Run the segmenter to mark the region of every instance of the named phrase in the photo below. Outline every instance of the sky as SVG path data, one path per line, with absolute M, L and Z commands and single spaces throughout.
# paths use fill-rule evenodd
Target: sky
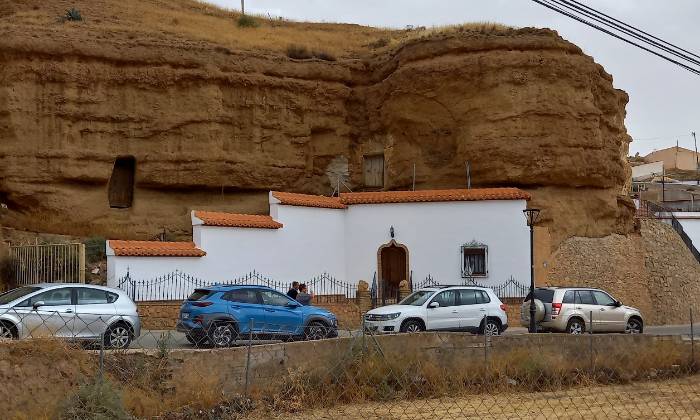
M 546 8 L 530 0 L 245 0 L 246 11 L 305 21 L 354 23 L 373 26 L 404 28 L 409 25 L 426 27 L 469 22 L 496 22 L 518 27 L 536 26 L 555 29 L 563 37 L 579 46 L 613 75 L 615 87 L 626 91 L 631 98 L 627 107 L 626 128 L 634 140 L 630 145 L 630 155 L 639 152 L 642 156 L 654 150 L 678 145 L 691 149 L 695 146 L 690 132 L 696 131 L 700 138 L 700 77 L 679 67 Z M 579 0 L 598 10 L 694 53 L 700 55 L 700 0 Z M 207 0 L 224 7 L 240 9 L 240 0 Z

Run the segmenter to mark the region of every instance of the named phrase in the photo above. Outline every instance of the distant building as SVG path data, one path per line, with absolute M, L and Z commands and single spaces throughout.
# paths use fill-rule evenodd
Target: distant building
M 664 162 L 660 161 L 649 163 L 634 166 L 632 168 L 632 177 L 633 181 L 644 180 L 650 180 L 657 176 L 662 175 L 664 168 Z
M 671 169 L 686 170 L 696 170 L 698 156 L 694 151 L 677 146 L 655 151 L 649 154 L 644 157 L 647 162 L 654 162 L 663 161 L 663 167 L 667 170 Z

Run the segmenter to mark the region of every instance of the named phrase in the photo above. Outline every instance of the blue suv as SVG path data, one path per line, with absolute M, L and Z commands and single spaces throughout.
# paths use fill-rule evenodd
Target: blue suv
M 188 341 L 193 344 L 203 344 L 207 342 L 215 347 L 225 347 L 233 345 L 238 337 L 245 338 L 252 334 L 257 338 L 288 339 L 317 339 L 337 337 L 337 319 L 334 314 L 322 308 L 311 306 L 303 306 L 295 300 L 269 287 L 244 285 L 216 285 L 209 287 L 196 289 L 182 305 L 176 329 L 186 335 Z

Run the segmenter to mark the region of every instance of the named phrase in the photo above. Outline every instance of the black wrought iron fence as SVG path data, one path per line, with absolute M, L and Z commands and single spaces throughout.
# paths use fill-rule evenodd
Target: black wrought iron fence
M 266 276 L 254 270 L 239 277 L 226 281 L 213 281 L 196 277 L 176 270 L 176 271 L 149 279 L 134 279 L 133 275 L 129 272 L 117 281 L 117 287 L 126 291 L 134 301 L 161 301 L 184 300 L 197 288 L 218 285 L 253 285 L 266 286 L 286 294 L 293 282 L 276 280 Z M 305 282 L 301 279 L 296 281 L 307 284 L 310 293 L 314 294 L 317 303 L 327 303 L 342 302 L 356 297 L 357 285 L 339 280 L 327 273 L 323 273 Z
M 530 286 L 519 282 L 512 276 L 505 281 L 506 282 L 494 285 L 484 285 L 474 280 L 474 278 L 467 278 L 462 280 L 458 285 L 483 287 L 492 289 L 494 292 L 501 300 L 508 299 L 524 298 L 527 294 Z M 443 285 L 429 274 L 428 274 L 424 280 L 416 283 L 411 282 L 409 285 L 412 291 L 427 287 L 438 286 Z

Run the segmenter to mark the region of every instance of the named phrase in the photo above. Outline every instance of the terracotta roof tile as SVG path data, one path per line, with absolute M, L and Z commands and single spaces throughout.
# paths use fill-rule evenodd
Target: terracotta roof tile
M 316 207 L 338 209 L 343 209 L 347 207 L 342 203 L 338 197 L 333 197 L 314 195 L 303 194 L 273 191 L 271 195 L 282 203 L 280 204 L 296 206 Z
M 360 204 L 396 203 L 417 202 L 465 201 L 496 200 L 530 200 L 530 194 L 517 188 L 480 188 L 476 189 L 427 190 L 411 191 L 362 192 L 354 193 L 340 193 L 340 201 L 345 205 Z
M 204 225 L 209 226 L 234 227 L 258 228 L 275 229 L 281 228 L 284 225 L 274 220 L 271 216 L 242 214 L 219 212 L 202 211 L 195 211 L 193 215 L 203 221 Z
M 201 257 L 206 255 L 206 252 L 196 247 L 194 243 L 190 242 L 171 242 L 149 241 L 109 240 L 107 245 L 114 250 L 115 255 L 120 256 L 158 256 L 181 257 Z

